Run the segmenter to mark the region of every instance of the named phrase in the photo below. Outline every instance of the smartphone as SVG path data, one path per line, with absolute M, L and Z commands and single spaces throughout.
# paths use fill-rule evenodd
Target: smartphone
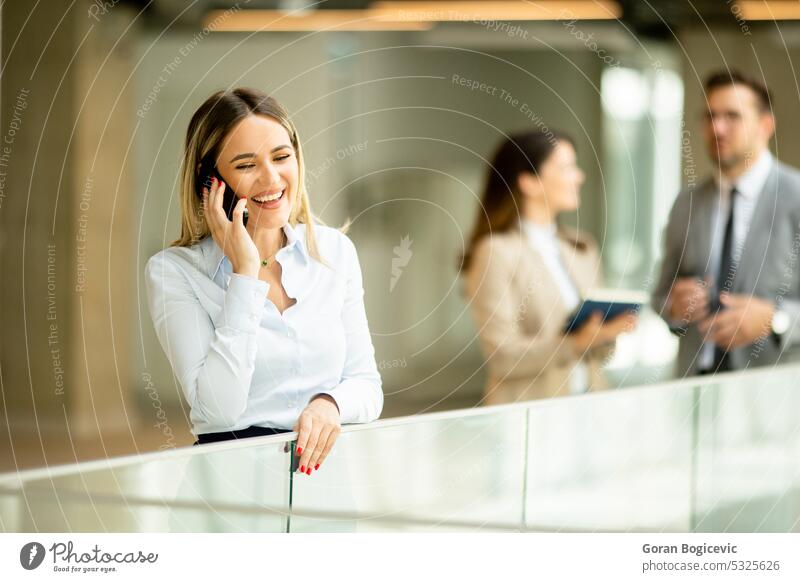
M 198 176 L 196 195 L 202 200 L 203 188 L 211 189 L 212 183 L 212 177 L 216 177 L 218 181 L 222 182 L 223 180 L 215 166 L 211 162 L 201 165 Z M 225 190 L 223 194 L 223 201 L 222 205 L 228 219 L 232 222 L 234 208 L 239 199 L 228 183 L 225 183 Z M 246 208 L 243 217 L 243 223 L 246 227 L 248 218 L 248 212 Z

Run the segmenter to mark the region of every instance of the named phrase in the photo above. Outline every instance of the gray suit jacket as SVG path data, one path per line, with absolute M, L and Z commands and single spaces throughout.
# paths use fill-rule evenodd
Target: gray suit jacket
M 779 342 L 770 335 L 756 343 L 733 350 L 728 357 L 733 370 L 800 360 L 800 328 L 797 324 L 800 311 L 800 171 L 775 161 L 755 207 L 731 291 L 735 294 L 748 294 L 774 302 L 790 315 L 793 324 Z M 714 181 L 709 179 L 695 187 L 682 191 L 673 206 L 665 232 L 665 250 L 658 280 L 652 295 L 652 306 L 680 337 L 677 374 L 683 376 L 695 374 L 704 338 L 695 324 L 681 326 L 669 320 L 668 308 L 672 284 L 680 277 L 717 278 L 709 269 L 713 214 L 718 201 L 718 190 Z

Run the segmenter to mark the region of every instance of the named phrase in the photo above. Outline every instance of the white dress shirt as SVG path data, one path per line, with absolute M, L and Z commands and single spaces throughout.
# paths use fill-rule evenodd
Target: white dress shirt
M 191 247 L 168 247 L 150 258 L 145 269 L 150 310 L 157 335 L 190 406 L 194 435 L 230 431 L 256 426 L 290 430 L 311 398 L 319 394 L 329 394 L 339 407 L 341 423 L 363 423 L 377 419 L 383 407 L 383 394 L 363 301 L 362 277 L 356 250 L 349 238 L 336 229 L 315 224 L 317 247 L 327 266 L 310 257 L 305 242 L 305 225 L 285 226 L 287 244 L 275 255 L 282 268 L 282 283 L 288 296 L 298 301 L 281 313 L 267 297 L 269 283 L 255 278 L 233 273 L 231 263 L 210 235 Z
M 716 179 L 719 191 L 718 203 L 712 214 L 711 222 L 712 244 L 709 255 L 708 272 L 713 274 L 715 280 L 719 271 L 727 219 L 729 214 L 731 189 L 735 186 L 738 192 L 733 217 L 731 260 L 738 265 L 749 229 L 756 204 L 775 160 L 769 151 L 765 150 L 748 170 L 734 182 L 730 182 L 719 176 Z M 707 370 L 713 367 L 715 346 L 712 342 L 705 342 L 698 359 L 698 369 Z
M 561 300 L 568 312 L 572 312 L 580 305 L 581 298 L 569 274 L 563 264 L 555 224 L 543 226 L 527 220 L 522 220 L 521 225 L 532 248 L 541 255 L 543 260 L 559 291 Z M 586 392 L 589 385 L 589 370 L 584 362 L 578 361 L 573 368 L 570 378 L 570 392 L 574 394 Z

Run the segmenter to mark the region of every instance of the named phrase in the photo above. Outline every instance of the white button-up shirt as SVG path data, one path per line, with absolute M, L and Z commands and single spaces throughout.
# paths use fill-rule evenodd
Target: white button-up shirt
M 521 224 L 531 247 L 540 254 L 558 289 L 563 304 L 567 311 L 572 312 L 577 308 L 581 301 L 580 295 L 564 265 L 562 259 L 557 236 L 557 229 L 555 224 L 543 226 L 528 220 L 520 220 Z M 574 366 L 570 375 L 569 385 L 571 394 L 578 394 L 586 392 L 589 386 L 589 369 L 583 361 L 577 361 Z
M 309 400 L 319 394 L 329 394 L 338 404 L 342 424 L 374 421 L 382 410 L 383 394 L 364 306 L 362 277 L 356 250 L 349 238 L 336 229 L 315 224 L 317 247 L 327 266 L 310 257 L 305 242 L 305 225 L 285 226 L 287 244 L 275 255 L 282 268 L 282 283 L 288 296 L 298 301 L 281 313 L 267 297 L 269 283 L 232 272 L 231 263 L 210 235 L 191 247 L 168 247 L 150 258 L 145 268 L 150 311 L 156 332 L 190 407 L 194 434 L 230 431 L 256 426 L 291 430 Z
M 717 204 L 712 215 L 712 222 L 710 226 L 712 234 L 712 247 L 709 254 L 709 272 L 715 274 L 719 272 L 724 236 L 731 203 L 731 191 L 735 184 L 738 193 L 733 215 L 731 256 L 735 264 L 739 262 L 759 196 L 764 187 L 775 159 L 766 149 L 750 168 L 734 182 L 729 182 L 718 176 L 716 179 L 719 193 Z M 715 345 L 709 341 L 703 344 L 698 361 L 699 369 L 704 370 L 713 367 Z

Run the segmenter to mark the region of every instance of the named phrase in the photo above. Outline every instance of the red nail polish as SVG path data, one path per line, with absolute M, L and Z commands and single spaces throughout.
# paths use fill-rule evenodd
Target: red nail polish
M 303 473 L 305 472 L 305 466 L 301 466 L 300 468 L 300 472 Z
M 312 471 L 313 470 L 309 467 L 306 472 L 307 475 L 310 475 Z
M 297 447 L 297 454 L 300 455 L 302 454 L 302 449 L 301 447 Z
M 319 462 L 318 464 L 315 465 L 314 470 L 318 470 L 320 466 Z

